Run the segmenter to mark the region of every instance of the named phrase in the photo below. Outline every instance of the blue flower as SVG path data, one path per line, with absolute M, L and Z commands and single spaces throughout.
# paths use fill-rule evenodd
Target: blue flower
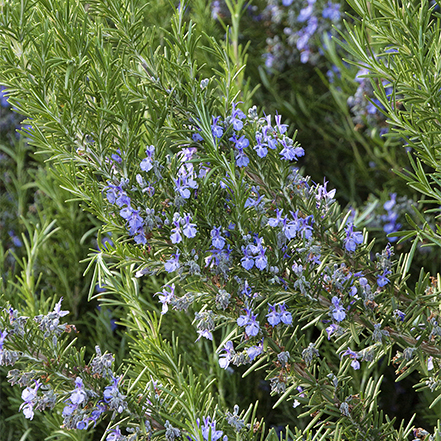
M 264 340 L 263 337 L 261 341 L 258 345 L 247 348 L 247 354 L 251 361 L 253 361 L 256 357 L 262 353 L 263 353 L 263 344 Z
M 225 245 L 225 240 L 221 235 L 221 227 L 219 226 L 220 227 L 215 227 L 211 230 L 210 234 L 212 238 L 212 246 L 217 249 L 222 249 Z
M 257 316 L 252 313 L 251 309 L 245 308 L 246 314 L 247 315 L 241 315 L 237 320 L 237 324 L 241 327 L 245 327 L 245 331 L 247 335 L 251 337 L 257 335 L 260 329 L 259 323 L 256 320 Z
M 127 404 L 125 401 L 125 396 L 121 394 L 118 388 L 118 384 L 121 378 L 122 377 L 112 377 L 112 383 L 104 389 L 103 396 L 104 400 L 108 405 L 110 410 L 114 410 L 118 412 L 118 413 L 122 413 L 127 408 Z
M 314 5 L 316 0 L 308 0 L 308 5 L 304 8 L 300 10 L 300 13 L 297 19 L 298 22 L 302 22 L 306 21 L 312 16 L 313 10 Z
M 378 276 L 377 279 L 377 284 L 379 287 L 383 287 L 391 281 L 386 277 L 386 276 L 392 272 L 390 271 L 385 269 L 382 275 Z
M 236 160 L 236 165 L 239 167 L 247 167 L 249 163 L 249 159 L 247 155 L 243 152 L 243 149 L 237 149 L 239 150 L 237 154 L 236 152 L 235 158 Z
M 203 420 L 204 425 L 201 429 L 203 437 L 205 441 L 218 441 L 223 435 L 223 431 L 219 430 L 216 430 L 216 421 L 211 422 L 211 417 L 204 417 Z M 223 440 L 226 441 L 226 435 Z M 199 419 L 198 421 L 198 426 L 199 424 Z
M 72 393 L 71 394 L 69 399 L 73 405 L 78 405 L 86 401 L 87 395 L 84 389 L 83 382 L 81 378 L 77 377 L 75 381 L 75 385 L 76 387 Z
M 344 320 L 346 316 L 345 308 L 342 306 L 341 301 L 338 297 L 334 296 L 332 299 L 333 309 L 331 305 L 331 312 L 334 319 L 338 322 L 340 322 Z
M 257 143 L 257 145 L 253 147 L 257 154 L 260 158 L 267 156 L 268 150 L 267 148 L 268 144 L 264 142 L 264 138 L 262 134 L 263 133 L 257 132 L 255 136 Z
M 393 312 L 394 316 L 401 321 L 404 321 L 406 314 L 401 311 L 397 309 L 396 308 Z
M 267 258 L 265 255 L 266 249 L 261 248 L 259 252 L 259 256 L 255 258 L 255 265 L 259 270 L 263 271 L 267 266 Z
M 352 223 L 347 227 L 346 226 L 345 230 L 347 234 L 345 240 L 344 238 L 344 243 L 345 247 L 348 252 L 354 252 L 356 249 L 357 245 L 363 243 L 363 236 L 361 232 L 354 232 L 353 229 L 354 227 Z
M 117 441 L 121 439 L 123 435 L 122 434 L 121 429 L 120 431 L 119 426 L 116 427 L 116 428 L 110 431 L 106 438 L 106 441 Z
M 241 259 L 241 263 L 243 267 L 244 268 L 249 271 L 250 270 L 251 270 L 254 265 L 254 260 L 251 256 L 249 251 L 247 247 L 242 246 L 242 252 L 244 253 L 244 257 L 242 258 Z
M 233 344 L 230 340 L 225 344 L 224 349 L 223 349 L 226 353 L 220 356 L 219 359 L 219 364 L 221 368 L 226 369 L 227 369 L 232 358 L 235 354 Z
M 146 172 L 150 171 L 153 167 L 153 157 L 155 152 L 155 148 L 152 144 L 146 148 L 146 151 L 147 157 L 142 160 L 140 164 L 141 171 L 142 170 Z
M 268 322 L 272 327 L 276 326 L 280 323 L 284 323 L 286 325 L 292 325 L 292 317 L 291 312 L 287 311 L 285 303 L 279 304 L 279 312 L 276 311 L 276 305 L 268 304 L 268 309 L 269 313 L 267 315 Z
M 296 148 L 292 145 L 287 144 L 285 140 L 282 140 L 280 141 L 283 147 L 282 152 L 281 150 L 280 154 L 282 157 L 282 159 L 291 161 L 293 160 L 297 161 L 298 157 L 304 156 L 305 153 L 303 148 L 298 146 Z
M 280 209 L 276 209 L 276 218 L 269 218 L 268 223 L 268 225 L 272 227 L 277 227 L 280 223 L 284 222 L 283 221 L 282 215 L 283 209 L 279 210 Z
M 269 312 L 266 317 L 267 317 L 268 321 L 269 324 L 274 327 L 278 325 L 279 324 L 281 320 L 280 315 L 280 313 L 276 311 L 276 306 L 274 305 L 268 304 L 268 310 Z
M 183 224 L 183 234 L 188 238 L 193 238 L 196 236 L 197 232 L 196 224 L 192 223 L 191 222 L 192 218 L 189 214 L 185 214 L 183 218 L 181 218 L 181 224 Z
M 42 383 L 36 379 L 34 388 L 26 387 L 23 391 L 21 397 L 25 401 L 21 405 L 19 409 L 23 411 L 25 418 L 32 420 L 34 416 L 33 408 L 36 403 L 37 397 L 37 392 Z
M 154 295 L 159 295 L 158 298 L 159 300 L 162 304 L 162 309 L 161 314 L 164 314 L 168 312 L 168 306 L 175 297 L 175 285 L 174 283 L 170 286 L 171 285 L 166 285 L 162 292 L 158 292 Z M 170 291 L 167 291 L 166 288 L 170 288 Z
M 342 355 L 342 356 L 346 356 L 347 355 L 354 360 L 351 362 L 351 366 L 352 366 L 354 370 L 358 370 L 360 368 L 360 364 L 357 359 L 359 357 L 358 353 L 353 351 L 348 347 L 347 351 L 345 351 Z
M 292 323 L 292 316 L 290 312 L 286 310 L 286 308 L 285 303 L 283 303 L 279 305 L 280 317 L 281 322 L 285 324 L 286 325 L 291 325 Z
M 330 340 L 331 335 L 338 330 L 339 326 L 335 324 L 332 324 L 325 329 L 327 333 L 328 337 L 328 340 Z
M 179 260 L 180 253 L 178 249 L 176 252 L 176 254 L 172 254 L 171 258 L 165 262 L 164 267 L 166 271 L 170 273 L 175 271 L 176 270 L 180 267 Z
M 330 1 L 328 1 L 326 8 L 323 9 L 322 13 L 322 17 L 326 19 L 326 18 L 331 20 L 332 21 L 339 21 L 341 16 L 340 9 L 341 5 L 339 4 L 335 4 Z
M 276 125 L 279 132 L 282 135 L 286 132 L 289 126 L 286 124 L 281 124 L 281 115 L 276 114 L 275 117 Z
M 213 124 L 211 125 L 212 133 L 215 138 L 221 138 L 223 135 L 223 128 L 219 125 L 218 124 L 219 119 L 220 121 L 220 117 L 216 117 L 215 119 L 214 115 L 212 118 Z
M 240 109 L 236 109 L 236 105 L 234 102 L 232 105 L 232 112 L 231 119 L 230 121 L 233 126 L 234 130 L 238 131 L 242 129 L 243 127 L 243 122 L 240 120 L 246 118 L 246 115 Z

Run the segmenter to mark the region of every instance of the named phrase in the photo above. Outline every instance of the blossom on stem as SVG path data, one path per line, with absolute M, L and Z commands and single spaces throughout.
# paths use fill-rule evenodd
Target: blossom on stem
M 359 358 L 359 354 L 357 352 L 353 351 L 348 347 L 348 349 L 341 355 L 344 356 L 348 356 L 354 360 L 351 362 L 351 366 L 352 366 L 354 370 L 358 370 L 360 368 L 360 364 L 357 359 Z
M 164 263 L 164 267 L 166 271 L 170 273 L 175 271 L 176 270 L 180 267 L 179 261 L 180 253 L 178 249 L 175 254 L 172 254 L 171 258 Z
M 155 150 L 155 146 L 151 145 L 146 148 L 146 151 L 147 157 L 145 158 L 141 161 L 140 166 L 141 170 L 145 171 L 146 172 L 150 171 L 153 167 L 153 157 Z
M 158 292 L 154 295 L 159 295 L 158 298 L 160 302 L 161 304 L 162 302 L 162 309 L 161 314 L 166 314 L 168 311 L 168 306 L 172 301 L 175 297 L 175 285 L 174 283 L 171 285 L 166 285 L 162 292 Z M 167 291 L 166 288 L 170 288 L 170 291 Z
M 363 242 L 363 236 L 361 232 L 354 232 L 353 230 L 354 226 L 351 222 L 345 229 L 346 233 L 346 238 L 344 239 L 344 243 L 345 247 L 348 252 L 354 252 L 356 249 L 357 245 L 362 244 Z
M 245 331 L 247 335 L 251 337 L 257 335 L 260 329 L 260 325 L 259 324 L 256 320 L 257 316 L 253 314 L 251 309 L 245 307 L 246 315 L 241 315 L 237 320 L 237 324 L 241 327 L 245 327 Z
M 341 304 L 341 300 L 336 296 L 335 295 L 332 299 L 332 305 L 334 305 L 330 307 L 332 316 L 337 322 L 340 322 L 344 320 L 346 316 L 345 307 Z
M 32 420 L 34 416 L 34 412 L 33 408 L 36 403 L 37 396 L 37 392 L 42 383 L 38 380 L 34 380 L 35 384 L 34 388 L 26 387 L 23 391 L 21 397 L 24 401 L 21 405 L 19 409 L 23 411 L 25 418 Z
M 226 352 L 219 357 L 219 364 L 221 368 L 226 369 L 229 365 L 232 358 L 235 354 L 235 353 L 232 341 L 228 341 L 224 346 L 225 347 L 221 350 Z

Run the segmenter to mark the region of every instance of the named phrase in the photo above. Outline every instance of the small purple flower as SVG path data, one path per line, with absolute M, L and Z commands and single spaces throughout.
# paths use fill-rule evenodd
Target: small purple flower
M 335 4 L 330 1 L 328 1 L 326 8 L 323 9 L 322 13 L 322 17 L 326 19 L 326 18 L 331 20 L 335 22 L 340 20 L 341 13 L 340 12 L 340 4 Z
M 363 236 L 361 232 L 354 232 L 353 230 L 354 226 L 351 222 L 345 229 L 346 233 L 346 238 L 344 239 L 344 243 L 345 247 L 348 252 L 354 252 L 356 249 L 357 245 L 362 244 L 363 242 Z
M 198 142 L 202 142 L 203 140 L 202 136 L 198 133 L 193 133 L 192 136 L 193 141 Z
M 38 380 L 34 380 L 35 384 L 34 388 L 26 387 L 23 391 L 21 396 L 24 401 L 21 405 L 19 409 L 23 411 L 25 418 L 32 420 L 34 416 L 33 408 L 36 402 L 37 396 L 37 392 L 42 383 Z
M 251 361 L 252 361 L 259 355 L 263 353 L 263 345 L 264 339 L 262 339 L 260 343 L 258 345 L 247 348 L 247 354 Z
M 63 298 L 62 296 L 57 304 L 56 304 L 54 308 L 54 312 L 57 316 L 59 318 L 66 316 L 68 313 L 69 315 L 69 311 L 62 311 L 61 308 L 61 304 L 63 300 Z
M 146 151 L 147 157 L 142 160 L 140 164 L 141 171 L 142 170 L 146 172 L 150 171 L 153 167 L 153 157 L 155 152 L 155 148 L 152 144 L 146 148 Z
M 298 157 L 304 156 L 305 153 L 303 148 L 298 146 L 296 147 L 292 145 L 288 145 L 285 141 L 286 140 L 281 140 L 283 141 L 280 141 L 283 147 L 284 147 L 280 153 L 280 154 L 284 160 L 292 161 L 293 160 L 297 161 Z
M 249 163 L 249 158 L 243 151 L 243 149 L 238 149 L 238 151 L 235 156 L 236 164 L 239 167 L 247 167 Z
M 221 138 L 223 135 L 223 128 L 219 125 L 218 124 L 220 117 L 216 117 L 215 119 L 214 115 L 212 118 L 213 124 L 211 125 L 212 133 L 215 138 Z
M 81 378 L 77 377 L 75 381 L 75 386 L 76 386 L 74 390 L 71 394 L 69 398 L 72 404 L 77 406 L 78 405 L 86 401 L 87 395 L 84 389 L 83 382 Z
M 193 238 L 196 236 L 197 232 L 196 224 L 192 223 L 191 224 L 192 217 L 188 214 L 187 214 L 181 219 L 181 223 L 183 223 L 183 234 L 188 238 Z
M 225 245 L 225 240 L 221 235 L 221 227 L 219 226 L 220 227 L 215 227 L 211 230 L 210 234 L 212 238 L 212 246 L 217 249 L 222 249 Z
M 110 431 L 106 438 L 106 441 L 117 441 L 121 439 L 123 435 L 122 434 L 121 429 L 120 431 L 119 426 L 116 427 L 116 428 Z
M 342 306 L 341 301 L 338 297 L 334 296 L 332 299 L 333 309 L 331 305 L 331 312 L 334 319 L 338 322 L 340 322 L 344 320 L 346 316 L 345 308 Z
M 203 420 L 204 425 L 201 429 L 203 437 L 205 441 L 218 441 L 223 435 L 223 431 L 219 430 L 216 430 L 216 421 L 211 422 L 211 417 L 204 417 Z M 198 419 L 198 423 L 199 425 L 199 421 Z
M 354 360 L 351 362 L 351 366 L 352 366 L 354 370 L 358 370 L 360 368 L 360 364 L 357 359 L 359 357 L 358 353 L 353 351 L 348 347 L 347 351 L 345 351 L 342 355 L 342 356 L 346 356 L 347 355 Z
M 281 322 L 285 324 L 286 325 L 291 325 L 292 323 L 292 316 L 290 312 L 286 310 L 286 308 L 285 303 L 283 303 L 279 305 L 280 317 Z
M 433 357 L 431 356 L 429 356 L 427 362 L 427 367 L 428 371 L 429 371 L 433 370 L 434 366 L 433 361 Z
M 168 306 L 175 297 L 174 290 L 175 292 L 175 285 L 174 283 L 170 286 L 171 285 L 166 285 L 162 292 L 158 292 L 154 295 L 159 295 L 158 299 L 159 299 L 160 303 L 162 303 L 162 309 L 161 314 L 164 314 L 168 312 Z M 170 288 L 170 291 L 167 291 L 166 288 Z
M 401 321 L 404 321 L 406 314 L 403 312 L 397 309 L 396 308 L 393 312 L 394 316 Z
M 176 223 L 174 228 L 171 231 L 170 239 L 173 244 L 176 244 L 181 242 L 182 240 L 181 231 L 180 227 L 178 223 Z
M 250 270 L 251 270 L 254 265 L 254 260 L 250 255 L 250 253 L 248 247 L 246 247 L 242 246 L 242 252 L 244 253 L 244 257 L 242 258 L 241 259 L 241 263 L 243 267 L 244 268 L 249 271 Z
M 279 114 L 275 115 L 275 119 L 277 128 L 280 134 L 282 135 L 285 133 L 289 126 L 286 124 L 281 124 L 281 115 L 277 115 Z
M 237 131 L 242 129 L 243 127 L 243 123 L 241 120 L 246 118 L 246 115 L 240 109 L 236 109 L 236 104 L 234 103 L 233 102 L 232 107 L 231 124 L 233 125 L 233 129 Z
M 247 315 L 241 315 L 237 320 L 237 324 L 241 327 L 245 327 L 245 331 L 247 335 L 251 337 L 257 335 L 260 329 L 259 323 L 256 320 L 257 316 L 252 313 L 251 309 L 245 308 L 246 314 Z
M 170 273 L 175 271 L 176 270 L 180 267 L 179 260 L 180 253 L 178 249 L 176 252 L 176 254 L 172 254 L 171 258 L 165 262 L 164 267 L 166 271 Z
M 331 190 L 327 192 L 327 185 L 328 181 L 324 180 L 324 184 L 317 187 L 317 193 L 316 198 L 318 202 L 322 200 L 324 200 L 327 202 L 331 201 L 334 197 L 336 192 L 336 189 Z
M 297 232 L 299 228 L 299 222 L 297 221 L 289 221 L 286 217 L 282 219 L 281 218 L 282 226 L 282 231 L 285 235 L 285 237 L 289 240 L 293 239 L 296 235 Z
M 181 243 L 182 239 L 180 223 L 181 218 L 179 214 L 180 213 L 174 213 L 173 219 L 173 223 L 174 227 L 171 231 L 170 239 L 173 244 Z
M 122 395 L 118 388 L 118 385 L 122 377 L 115 377 L 111 376 L 112 380 L 112 383 L 104 389 L 103 394 L 104 401 L 106 402 L 110 409 L 110 410 L 114 410 L 118 412 L 118 413 L 122 413 L 127 408 L 127 404 L 124 399 L 126 396 Z
M 22 247 L 23 245 L 23 244 L 19 237 L 15 235 L 14 231 L 12 230 L 11 229 L 8 233 L 11 239 L 14 246 L 18 247 Z
M 272 327 L 276 326 L 280 323 L 281 319 L 280 317 L 280 313 L 276 311 L 276 306 L 274 305 L 268 304 L 268 309 L 269 313 L 267 315 L 268 322 Z
M 296 20 L 299 22 L 304 22 L 306 21 L 312 16 L 313 12 L 313 8 L 316 0 L 308 0 L 308 5 L 302 9 L 301 8 L 300 13 Z
M 393 194 L 390 194 L 391 199 L 385 202 L 383 206 L 383 208 L 387 211 L 391 211 L 396 204 L 396 200 L 397 194 L 395 193 L 391 193 Z
M 175 190 L 183 199 L 187 199 L 190 198 L 191 194 L 189 189 L 189 185 L 187 185 L 186 179 L 182 177 L 178 177 L 178 178 L 174 180 L 175 184 Z
M 280 223 L 284 222 L 283 221 L 282 215 L 283 209 L 279 210 L 280 209 L 276 209 L 276 218 L 269 218 L 268 223 L 268 225 L 272 227 L 277 227 Z
M 363 276 L 359 278 L 359 282 L 360 286 L 365 287 L 367 284 L 368 286 L 368 280 Z
M 121 155 L 121 150 L 117 148 L 116 153 L 112 154 L 111 157 L 113 160 L 119 164 L 123 163 L 122 162 L 122 159 L 120 155 Z
M 0 334 L 0 351 L 4 350 L 3 349 L 3 345 L 6 338 L 8 334 L 8 332 L 6 331 L 1 331 Z
M 226 369 L 227 369 L 231 360 L 235 353 L 232 341 L 228 341 L 225 345 L 223 350 L 227 353 L 221 355 L 219 358 L 219 364 L 221 368 Z
M 328 337 L 328 340 L 330 340 L 332 334 L 338 330 L 339 326 L 335 324 L 331 324 L 330 326 L 325 329 L 327 333 Z
M 252 292 L 252 288 L 249 284 L 247 280 L 245 280 L 244 283 L 243 289 L 241 290 L 241 294 L 243 294 L 249 297 L 250 296 Z
M 100 402 L 92 412 L 91 412 L 89 420 L 94 422 L 94 427 L 95 427 L 98 420 L 102 414 L 106 411 L 107 411 L 107 406 L 101 403 Z
M 265 255 L 266 249 L 261 248 L 261 249 L 259 252 L 259 256 L 255 258 L 255 266 L 261 271 L 262 271 L 267 267 L 268 261 L 267 263 L 267 258 Z
M 390 281 L 386 276 L 392 272 L 388 270 L 386 268 L 381 276 L 380 274 L 377 278 L 377 284 L 379 287 L 383 287 L 389 283 Z
M 257 143 L 257 145 L 253 147 L 259 157 L 262 158 L 266 157 L 268 153 L 268 149 L 267 148 L 268 144 L 264 142 L 263 135 L 259 132 L 257 132 L 255 136 Z

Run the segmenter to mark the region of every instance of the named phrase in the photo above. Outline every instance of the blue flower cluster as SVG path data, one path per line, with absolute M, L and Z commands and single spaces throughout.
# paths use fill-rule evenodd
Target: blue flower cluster
M 271 70 L 282 71 L 285 67 L 293 65 L 298 62 L 316 64 L 322 55 L 320 47 L 322 35 L 326 34 L 331 37 L 335 32 L 335 27 L 341 27 L 342 7 L 341 2 L 333 2 L 329 0 L 309 0 L 305 1 L 295 0 L 268 0 L 267 5 L 262 14 L 264 20 L 273 36 L 267 38 L 267 48 L 264 58 L 267 69 Z
M 209 130 L 192 120 L 192 146 L 184 146 L 176 156 L 176 162 L 161 163 L 164 177 L 160 184 L 172 189 L 173 195 L 167 204 L 169 210 L 156 218 L 155 228 L 149 229 L 152 239 L 157 237 L 169 242 L 170 257 L 164 255 L 163 268 L 168 273 L 178 273 L 181 279 L 193 274 L 206 277 L 220 276 L 215 296 L 208 293 L 192 292 L 180 296 L 176 284 L 166 284 L 162 291 L 156 293 L 162 306 L 162 314 L 168 313 L 171 307 L 177 310 L 186 309 L 194 301 L 203 301 L 206 306 L 203 311 L 196 313 L 195 321 L 199 338 L 213 339 L 213 333 L 220 319 L 230 314 L 246 344 L 244 351 L 236 352 L 232 341 L 227 342 L 218 363 L 224 368 L 251 362 L 263 352 L 263 342 L 271 327 L 292 326 L 292 316 L 285 302 L 275 304 L 267 303 L 268 312 L 264 314 L 257 306 L 265 296 L 249 283 L 258 276 L 270 284 L 279 284 L 286 290 L 298 290 L 303 296 L 309 296 L 310 281 L 304 277 L 308 268 L 308 277 L 318 277 L 327 291 L 330 286 L 338 287 L 341 296 L 329 296 L 334 329 L 329 336 L 338 328 L 338 324 L 347 317 L 349 307 L 345 308 L 343 292 L 347 287 L 350 298 L 356 299 L 357 289 L 354 282 L 362 275 L 335 271 L 330 277 L 314 272 L 321 263 L 321 242 L 314 233 L 315 220 L 312 214 L 307 215 L 299 209 L 285 211 L 284 205 L 272 207 L 268 205 L 269 197 L 258 185 L 249 186 L 244 180 L 242 185 L 247 195 L 243 209 L 249 210 L 250 219 L 262 217 L 259 235 L 242 225 L 242 218 L 231 219 L 229 215 L 236 203 L 234 185 L 240 170 L 257 167 L 269 157 L 291 169 L 287 188 L 307 199 L 312 198 L 319 213 L 326 214 L 334 201 L 335 190 L 328 190 L 326 181 L 312 186 L 289 164 L 304 155 L 304 150 L 291 138 L 287 136 L 288 126 L 282 123 L 280 115 L 274 116 L 274 125 L 270 115 L 258 119 L 255 109 L 250 109 L 247 115 L 233 102 L 231 112 L 224 120 L 219 116 L 211 116 Z M 238 174 L 234 176 L 213 173 L 216 169 L 202 159 L 205 143 L 216 146 L 219 151 L 232 152 Z M 194 208 L 207 189 L 212 192 L 217 183 L 218 206 L 223 208 L 223 213 L 214 223 L 199 213 L 196 222 Z M 348 224 L 341 242 L 347 253 L 352 254 L 363 241 L 363 235 Z M 109 185 L 107 199 L 112 204 L 130 204 L 128 192 L 117 185 L 113 187 Z M 149 173 L 153 168 L 155 149 L 151 145 L 141 166 L 142 171 Z M 123 187 L 129 189 L 137 200 L 142 192 L 137 186 L 126 182 Z M 243 304 L 240 315 L 234 317 L 234 304 Z M 141 268 L 137 274 L 141 277 L 148 270 Z M 147 212 L 153 208 L 140 207 L 139 212 Z M 149 197 L 143 203 L 150 204 L 156 197 Z M 279 267 L 276 263 L 286 261 L 287 267 Z M 359 290 L 362 297 L 367 299 L 364 288 Z M 206 174 L 211 176 L 207 187 Z M 141 227 L 136 234 L 144 234 Z M 129 234 L 133 234 L 129 224 Z
M 213 340 L 217 328 L 229 322 L 236 330 L 219 351 L 219 366 L 225 369 L 253 362 L 263 355 L 274 356 L 281 371 L 271 384 L 271 391 L 281 394 L 286 388 L 289 352 L 265 348 L 265 339 L 277 339 L 295 324 L 291 308 L 293 297 L 298 296 L 318 302 L 322 309 L 328 340 L 346 333 L 344 322 L 353 318 L 356 308 L 376 309 L 375 297 L 390 283 L 391 264 L 389 248 L 377 263 L 377 271 L 369 272 L 369 278 L 361 271 L 350 270 L 344 264 L 332 265 L 322 262 L 322 248 L 329 250 L 329 241 L 351 260 L 364 242 L 363 234 L 350 222 L 338 229 L 335 224 L 324 229 L 322 224 L 332 210 L 336 190 L 328 189 L 327 181 L 317 184 L 302 176 L 293 164 L 306 153 L 288 133 L 288 126 L 282 123 L 280 115 L 259 117 L 254 107 L 244 112 L 237 103 L 232 103 L 230 111 L 225 117 L 214 115 L 189 118 L 184 124 L 189 136 L 172 156 L 166 148 L 150 145 L 133 174 L 137 179 L 127 179 L 120 165 L 125 162 L 124 153 L 121 161 L 113 159 L 113 180 L 105 188 L 109 209 L 116 215 L 113 219 L 133 238 L 133 247 L 144 247 L 146 259 L 137 269 L 136 277 L 162 270 L 174 279 L 156 293 L 163 316 L 173 310 L 187 310 L 190 305 L 194 306 L 197 337 Z M 302 356 L 307 366 L 320 354 L 312 345 L 302 351 Z M 265 180 L 275 176 L 285 176 L 277 185 L 281 188 L 280 193 L 271 189 Z M 287 294 L 282 300 L 273 297 L 274 285 Z M 387 337 L 376 322 L 376 339 Z M 347 351 L 356 369 L 359 356 Z M 207 211 L 204 206 L 207 199 L 215 212 Z M 170 440 L 175 436 L 174 427 L 168 429 Z M 326 238 L 328 228 L 333 228 L 332 239 Z M 156 192 L 152 185 L 162 190 Z M 192 276 L 187 283 L 180 283 Z M 117 437 L 115 430 L 110 436 Z

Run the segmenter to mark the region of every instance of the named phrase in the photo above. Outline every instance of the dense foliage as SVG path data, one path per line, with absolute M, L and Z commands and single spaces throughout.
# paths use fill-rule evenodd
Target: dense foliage
M 145 439 L 237 440 L 438 439 L 441 435 L 438 419 L 440 395 L 439 248 L 441 244 L 439 132 L 439 18 L 435 5 L 419 2 L 348 0 L 349 6 L 329 1 L 272 1 L 249 6 L 243 1 L 191 2 L 174 7 L 159 1 L 149 4 L 140 0 L 26 0 L 2 2 L 0 24 L 1 140 L 2 160 L 0 362 L 3 386 L 1 428 L 6 439 L 140 440 Z M 416 406 L 401 404 L 400 394 L 412 395 Z

